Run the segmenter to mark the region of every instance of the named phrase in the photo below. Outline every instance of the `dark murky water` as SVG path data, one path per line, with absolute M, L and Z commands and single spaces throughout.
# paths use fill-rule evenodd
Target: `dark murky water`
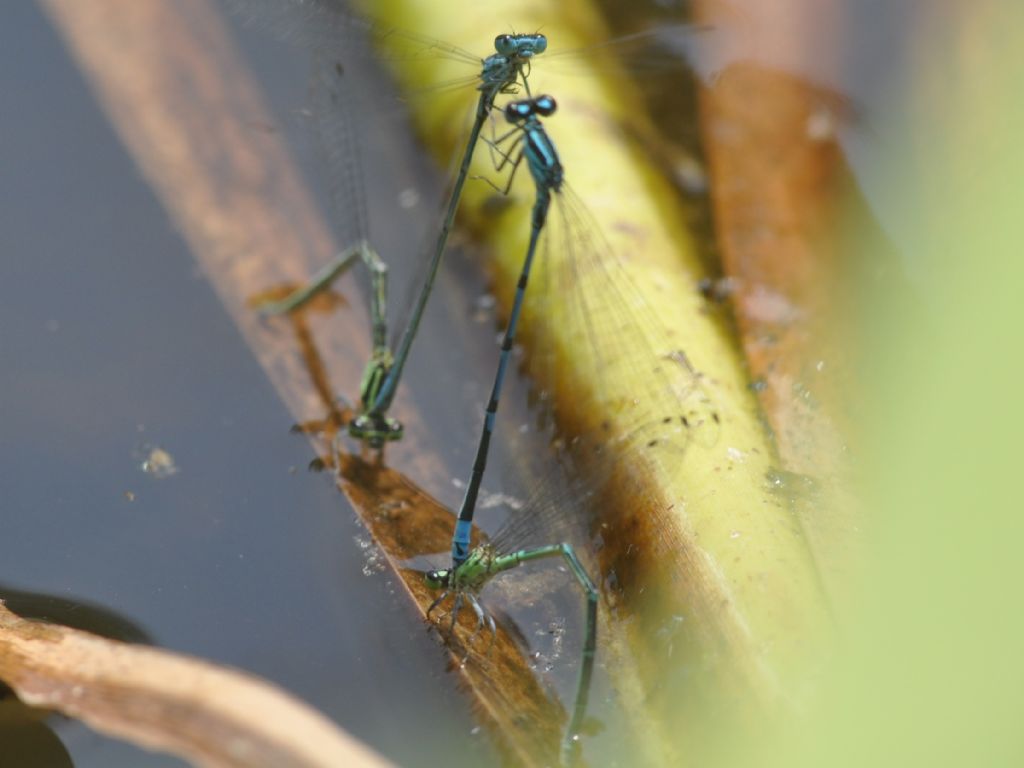
M 366 568 L 365 533 L 329 479 L 304 471 L 312 456 L 307 441 L 288 432 L 292 420 L 198 270 L 189 251 L 121 145 L 46 19 L 32 3 L 6 6 L 0 26 L 0 93 L 5 94 L 0 146 L 0 495 L 5 531 L 0 543 L 0 594 L 23 590 L 100 605 L 135 625 L 160 646 L 246 669 L 292 691 L 401 764 L 474 762 L 491 754 L 486 743 L 453 756 L 450 743 L 473 744 L 467 700 L 453 689 L 443 652 L 382 574 Z M 77 766 L 153 766 L 179 763 L 99 736 L 76 722 L 53 718 L 47 721 Z M 307 63 L 303 55 L 261 40 L 270 98 L 282 112 L 301 106 Z M 169 452 L 178 472 L 158 480 L 139 468 L 153 446 Z

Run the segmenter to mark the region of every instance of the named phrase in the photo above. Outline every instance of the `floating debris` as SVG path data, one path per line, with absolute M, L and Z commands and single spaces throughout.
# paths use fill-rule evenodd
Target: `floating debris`
M 178 472 L 178 468 L 172 455 L 165 449 L 155 446 L 149 448 L 145 458 L 141 464 L 141 469 L 148 474 L 158 479 L 164 479 L 170 477 Z

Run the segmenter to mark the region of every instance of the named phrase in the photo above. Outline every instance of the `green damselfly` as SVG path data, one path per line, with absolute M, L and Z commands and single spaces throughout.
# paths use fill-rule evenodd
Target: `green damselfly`
M 442 592 L 428 608 L 428 617 L 449 597 L 453 601 L 450 618 L 450 630 L 453 634 L 461 610 L 467 604 L 476 616 L 476 627 L 468 642 L 469 646 L 485 628 L 490 632 L 492 644 L 497 632 L 495 621 L 481 602 L 480 593 L 492 580 L 517 567 L 537 561 L 560 560 L 582 593 L 584 600 L 583 622 L 584 632 L 571 708 L 561 744 L 562 764 L 574 763 L 580 744 L 580 735 L 588 705 L 597 649 L 599 590 L 584 566 L 573 543 L 585 538 L 582 533 L 586 514 L 597 491 L 581 473 L 575 472 L 569 463 L 574 457 L 565 453 L 555 455 L 554 466 L 550 466 L 522 504 L 511 504 L 509 516 L 493 536 L 472 549 L 459 566 L 430 570 L 425 577 L 429 587 Z

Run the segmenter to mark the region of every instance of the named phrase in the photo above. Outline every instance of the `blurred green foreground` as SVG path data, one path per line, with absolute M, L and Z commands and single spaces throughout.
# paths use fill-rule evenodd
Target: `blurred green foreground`
M 809 714 L 803 730 L 766 750 L 762 744 L 746 761 L 755 765 L 864 766 L 1024 765 L 1024 743 L 1020 721 L 1024 711 L 1024 556 L 1024 508 L 1018 482 L 1024 475 L 1021 338 L 1024 333 L 1024 61 L 1024 13 L 1018 4 L 989 2 L 960 7 L 955 14 L 928 13 L 908 51 L 908 68 L 893 77 L 891 114 L 904 118 L 879 130 L 886 180 L 884 217 L 906 263 L 910 292 L 877 280 L 863 288 L 865 412 L 870 415 L 860 452 L 867 489 L 866 537 L 869 555 L 854 624 L 843 627 L 843 640 L 817 710 Z

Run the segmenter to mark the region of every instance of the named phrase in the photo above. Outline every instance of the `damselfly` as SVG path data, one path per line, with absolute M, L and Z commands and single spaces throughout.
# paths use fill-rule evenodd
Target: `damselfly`
M 457 567 L 468 558 L 470 530 L 485 469 L 503 384 L 526 299 L 526 290 L 532 269 L 540 272 L 542 286 L 532 314 L 547 313 L 546 326 L 571 313 L 573 325 L 587 329 L 581 344 L 597 363 L 593 369 L 611 374 L 614 369 L 636 369 L 634 389 L 622 397 L 607 393 L 601 381 L 591 381 L 589 390 L 562 394 L 580 409 L 589 397 L 591 408 L 603 414 L 602 428 L 610 440 L 684 448 L 696 431 L 703 431 L 712 441 L 719 418 L 714 402 L 702 386 L 701 376 L 681 349 L 671 343 L 641 296 L 623 261 L 610 251 L 598 227 L 565 181 L 563 169 L 554 145 L 539 118 L 553 114 L 557 105 L 551 96 L 511 102 L 504 111 L 513 129 L 493 142 L 502 155 L 498 167 L 511 163 L 513 175 L 524 158 L 534 183 L 535 198 L 531 214 L 529 240 L 500 354 L 499 363 L 466 493 L 459 512 L 452 544 L 453 567 Z M 547 386 L 554 387 L 552 339 L 534 333 L 531 355 L 535 371 L 548 365 Z M 549 258 L 534 266 L 534 260 L 542 243 Z M 548 222 L 552 199 L 557 202 L 560 215 Z M 577 438 L 563 426 L 563 438 Z
M 401 336 L 393 346 L 387 339 L 387 265 L 368 243 L 365 208 L 360 191 L 362 184 L 358 149 L 352 126 L 353 90 L 342 85 L 343 68 L 337 62 L 333 68 L 338 77 L 329 82 L 321 65 L 315 70 L 320 82 L 313 85 L 314 111 L 321 126 L 321 137 L 330 137 L 325 147 L 331 170 L 333 188 L 346 191 L 341 219 L 355 219 L 354 232 L 345 233 L 347 246 L 311 280 L 310 284 L 280 301 L 264 304 L 261 310 L 272 315 L 297 309 L 321 292 L 358 260 L 366 266 L 371 276 L 371 318 L 373 350 L 361 381 L 359 411 L 347 426 L 350 434 L 376 448 L 403 435 L 402 424 L 387 416 L 430 295 L 453 222 L 475 148 L 485 122 L 499 94 L 517 92 L 520 84 L 528 91 L 526 76 L 533 57 L 544 52 L 548 44 L 543 34 L 500 34 L 494 39 L 495 52 L 481 60 L 453 46 L 429 43 L 451 55 L 478 62 L 480 68 L 476 85 L 479 95 L 474 119 L 423 281 Z M 302 36 L 314 39 L 327 30 L 393 36 L 405 34 L 344 13 L 336 4 L 324 2 L 267 4 L 249 0 L 233 0 L 238 8 L 278 28 L 285 37 Z M 326 52 L 321 44 L 312 47 L 317 59 L 336 59 L 337 51 Z M 422 36 L 410 35 L 406 39 L 419 45 L 429 44 Z M 345 37 L 332 39 L 332 48 Z

